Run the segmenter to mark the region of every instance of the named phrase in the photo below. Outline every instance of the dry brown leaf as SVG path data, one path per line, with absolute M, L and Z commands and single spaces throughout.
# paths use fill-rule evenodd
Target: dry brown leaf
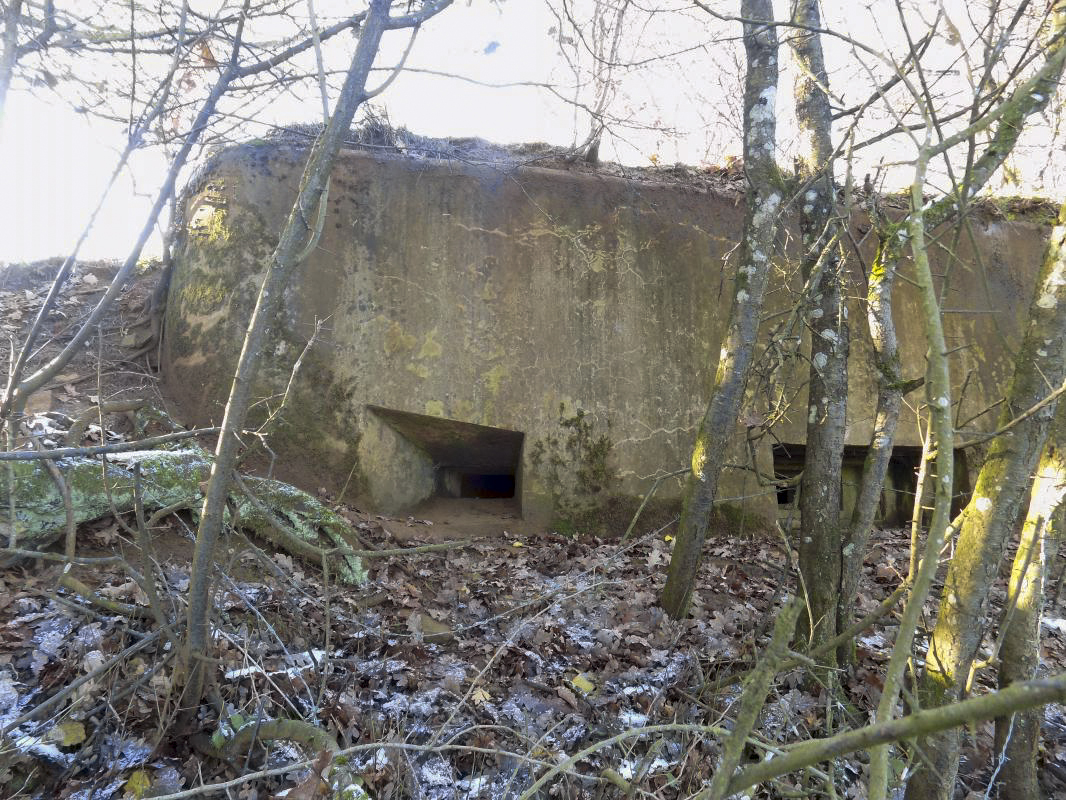
M 579 704 L 576 696 L 571 690 L 564 686 L 559 686 L 556 691 L 559 697 L 562 699 L 575 710 L 579 709 Z
M 322 776 L 332 762 L 332 754 L 323 749 L 315 758 L 311 765 L 311 774 L 302 782 L 293 787 L 283 795 L 273 795 L 274 799 L 284 797 L 284 800 L 316 800 L 327 797 L 329 793 L 329 787 Z

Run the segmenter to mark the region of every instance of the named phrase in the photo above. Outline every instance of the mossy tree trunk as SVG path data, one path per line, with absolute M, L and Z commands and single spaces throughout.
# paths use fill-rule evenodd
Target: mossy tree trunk
M 1018 520 L 1054 413 L 1054 404 L 1047 404 L 995 438 L 976 482 L 973 497 L 960 516 L 960 532 L 954 557 L 949 567 L 918 696 L 924 709 L 959 701 L 965 693 L 977 649 L 982 638 L 988 598 L 1008 538 Z M 1030 311 L 1030 322 L 1017 361 L 999 427 L 1030 411 L 1063 382 L 1066 362 L 1066 205 L 1053 232 Z M 943 799 L 951 798 L 958 766 L 959 732 L 950 730 L 918 743 L 925 756 L 909 783 L 907 796 L 910 800 Z
M 728 443 L 734 432 L 753 356 L 783 192 L 775 157 L 776 139 L 776 92 L 778 80 L 778 39 L 775 27 L 747 21 L 742 25 L 747 61 L 744 103 L 744 163 L 748 181 L 745 225 L 728 326 L 722 345 L 712 395 L 697 434 L 691 461 L 691 472 L 686 485 L 681 521 L 662 598 L 663 608 L 675 619 L 685 616 L 689 605 Z M 741 16 L 746 20 L 773 21 L 771 0 L 741 0 Z
M 999 687 L 1005 688 L 1017 682 L 1035 679 L 1040 659 L 1040 625 L 1044 603 L 1047 567 L 1054 555 L 1056 542 L 1061 536 L 1061 510 L 1066 490 L 1066 403 L 1060 402 L 1035 478 L 1026 519 L 1021 534 L 1008 587 L 1007 603 L 1000 629 L 1000 646 Z M 1005 800 L 1026 800 L 1040 796 L 1037 768 L 1037 761 L 1043 715 L 1042 710 L 1034 709 L 996 720 L 996 753 L 1004 755 L 1006 760 L 1000 773 L 999 796 Z
M 808 595 L 802 627 L 811 648 L 836 637 L 841 574 L 841 476 L 846 427 L 849 332 L 845 302 L 843 262 L 839 256 L 833 163 L 832 116 L 827 93 L 829 83 L 819 35 L 810 31 L 821 28 L 819 5 L 815 0 L 793 0 L 791 12 L 792 23 L 802 26 L 791 34 L 791 44 L 798 66 L 795 90 L 796 113 L 802 145 L 797 178 L 806 185 L 799 210 L 803 252 L 801 269 L 812 294 L 806 316 L 811 339 L 805 457 L 799 497 L 800 519 L 799 564 Z M 835 665 L 835 650 L 827 653 L 830 668 Z

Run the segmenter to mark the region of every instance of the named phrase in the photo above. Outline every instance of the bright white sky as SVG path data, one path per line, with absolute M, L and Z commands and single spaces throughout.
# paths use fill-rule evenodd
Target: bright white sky
M 739 154 L 739 72 L 743 67 L 735 42 L 714 40 L 698 11 L 688 16 L 664 15 L 644 25 L 622 59 L 645 58 L 651 53 L 700 47 L 674 60 L 616 74 L 622 84 L 611 111 L 656 130 L 629 129 L 605 143 L 601 158 L 646 166 L 653 155 L 661 163 L 720 164 L 727 155 Z M 67 254 L 94 206 L 123 145 L 122 130 L 55 105 L 47 105 L 16 84 L 9 95 L 0 134 L 0 251 L 0 263 Z M 506 0 L 500 3 L 461 0 L 423 28 L 408 66 L 438 69 L 495 83 L 532 81 L 572 87 L 574 79 L 549 31 L 557 23 L 543 0 Z M 544 90 L 530 87 L 497 89 L 416 73 L 404 73 L 379 100 L 393 123 L 429 136 L 479 136 L 494 142 L 546 142 L 567 146 L 586 135 L 588 120 Z M 165 162 L 158 152 L 139 153 L 106 207 L 81 255 L 88 257 L 125 257 L 141 225 Z M 846 24 L 852 34 L 876 44 L 900 36 L 882 0 L 863 3 L 826 3 L 830 24 Z M 273 105 L 268 123 L 317 120 L 321 101 L 311 92 L 304 99 Z M 854 67 L 834 85 L 848 104 L 864 99 L 871 80 L 862 69 Z M 406 44 L 406 33 L 390 33 L 379 65 L 390 65 Z M 829 60 L 844 63 L 850 57 L 842 43 L 826 42 Z M 875 158 L 907 160 L 911 153 L 896 146 L 871 155 Z M 331 0 L 315 0 L 321 26 L 331 23 Z M 958 25 L 964 23 L 963 0 L 945 3 Z M 960 74 L 966 70 L 947 51 L 939 60 Z M 790 98 L 791 75 L 782 74 L 779 100 Z M 788 138 L 787 102 L 779 102 L 784 140 Z M 719 39 L 739 34 L 727 25 L 717 25 Z M 937 2 L 916 2 L 918 13 L 935 10 Z M 788 141 L 784 141 L 782 163 L 788 163 Z M 779 2 L 778 16 L 787 14 L 787 3 Z M 676 8 L 690 7 L 684 0 L 676 0 Z M 736 3 L 717 4 L 730 10 Z
M 49 105 L 16 86 L 9 94 L 0 135 L 0 186 L 9 187 L 0 194 L 0 260 L 9 262 L 64 255 L 75 242 L 109 177 L 125 139 L 121 128 L 78 114 L 58 104 Z M 427 136 L 477 136 L 496 141 L 547 141 L 566 145 L 572 137 L 570 111 L 540 90 L 530 88 L 489 89 L 458 81 L 428 76 L 402 75 L 380 99 L 393 122 Z M 539 0 L 510 0 L 499 10 L 480 1 L 475 9 L 462 1 L 424 27 L 408 64 L 445 70 L 490 82 L 547 81 L 557 57 L 548 31 L 552 19 Z M 127 253 L 141 226 L 166 160 L 159 152 L 140 152 L 120 185 L 114 191 L 81 254 L 86 257 L 122 257 Z M 319 120 L 321 115 L 319 98 L 312 94 L 302 106 L 296 101 L 272 109 L 268 124 Z M 407 33 L 389 33 L 379 65 L 389 65 L 388 55 L 404 48 Z M 328 1 L 316 3 L 321 26 L 329 24 Z M 249 136 L 263 134 L 262 129 L 250 131 Z

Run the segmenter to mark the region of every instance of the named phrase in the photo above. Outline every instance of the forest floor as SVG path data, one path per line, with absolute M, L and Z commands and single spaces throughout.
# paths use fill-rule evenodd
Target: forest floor
M 218 756 L 211 742 L 251 723 L 266 730 L 273 719 L 305 720 L 328 732 L 371 798 L 504 798 L 521 796 L 544 771 L 589 748 L 541 797 L 582 798 L 625 796 L 675 798 L 697 793 L 717 763 L 720 741 L 697 726 L 727 726 L 741 689 L 723 678 L 743 671 L 766 646 L 769 630 L 793 584 L 789 547 L 778 537 L 711 533 L 688 620 L 669 620 L 656 604 L 670 558 L 673 524 L 640 530 L 632 539 L 572 537 L 523 529 L 505 501 L 471 500 L 435 504 L 407 518 L 385 517 L 333 502 L 370 551 L 455 541 L 450 550 L 367 558 L 371 581 L 358 589 L 335 584 L 318 567 L 272 551 L 268 543 L 231 535 L 219 548 L 213 651 L 217 684 L 209 704 L 182 710 L 174 646 L 153 621 L 112 614 L 57 586 L 60 567 L 53 562 L 23 562 L 0 573 L 0 797 L 107 799 L 167 796 L 212 784 L 201 796 L 316 798 L 315 747 L 277 739 Z M 786 744 L 867 722 L 875 709 L 898 618 L 898 607 L 858 637 L 857 664 L 837 672 L 833 687 L 817 686 L 802 667 L 778 675 L 747 754 L 753 761 Z M 122 363 L 121 347 L 152 279 L 143 278 L 92 345 L 35 410 L 72 413 L 100 399 L 147 393 L 161 401 L 150 368 Z M 176 514 L 152 530 L 152 558 L 162 605 L 177 627 L 182 623 L 194 529 L 187 515 Z M 864 571 L 858 610 L 870 612 L 899 585 L 909 567 L 909 531 L 883 530 L 875 533 Z M 751 792 L 753 799 L 825 794 L 827 772 L 841 798 L 863 798 L 866 755 L 859 753 Z M 958 797 L 983 798 L 999 762 L 989 722 L 968 730 Z M 44 272 L 0 287 L 0 325 L 14 338 L 25 328 L 48 287 Z M 1052 705 L 1046 710 L 1042 776 L 1047 797 L 1066 796 L 1066 709 Z M 121 555 L 139 566 L 144 557 L 119 521 L 104 517 L 78 530 L 79 557 Z M 145 605 L 148 600 L 120 565 L 75 567 L 74 575 L 109 600 Z M 98 295 L 96 281 L 80 276 L 70 287 L 46 348 L 56 348 Z M 1066 671 L 1066 611 L 1054 596 L 1045 611 L 1043 670 Z M 89 435 L 102 439 L 124 436 L 121 416 Z M 921 652 L 937 611 L 932 601 L 923 620 Z M 974 693 L 991 689 L 989 672 L 979 672 Z M 1002 580 L 992 599 L 993 619 L 1003 605 Z

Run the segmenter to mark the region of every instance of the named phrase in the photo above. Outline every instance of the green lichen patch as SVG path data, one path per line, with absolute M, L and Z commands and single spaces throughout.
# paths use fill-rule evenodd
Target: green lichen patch
M 70 492 L 76 522 L 80 524 L 117 512 L 130 512 L 134 506 L 134 465 L 139 466 L 142 502 L 147 512 L 186 501 L 195 509 L 202 495 L 201 487 L 211 474 L 211 455 L 195 445 L 179 449 L 137 451 L 110 455 L 104 463 L 84 458 L 61 459 L 55 462 Z M 61 538 L 66 528 L 66 506 L 53 478 L 39 460 L 12 462 L 14 495 L 12 504 L 6 482 L 2 492 L 3 509 L 14 507 L 15 540 L 18 548 L 39 551 Z M 345 520 L 302 491 L 278 481 L 250 478 L 246 481 L 257 498 L 303 543 L 317 548 L 333 549 L 350 550 L 356 541 Z M 234 496 L 242 526 L 286 548 L 289 543 L 273 534 L 272 526 L 242 495 Z M 368 576 L 359 557 L 341 552 L 332 562 L 342 581 L 350 585 L 364 584 Z M 12 519 L 0 520 L 0 537 L 10 542 Z M 0 557 L 0 567 L 16 562 L 16 556 Z M 307 551 L 294 553 L 307 557 Z
M 443 353 L 443 349 L 440 343 L 435 340 L 439 331 L 435 328 L 427 334 L 417 357 L 420 359 L 435 359 L 440 357 Z
M 180 302 L 192 313 L 207 313 L 215 311 L 219 308 L 230 294 L 230 288 L 215 280 L 205 280 L 205 281 L 184 286 L 180 293 Z
M 417 341 L 416 337 L 406 332 L 403 328 L 397 321 L 393 320 L 390 324 L 384 336 L 384 348 L 387 355 L 407 352 L 413 349 Z
M 286 483 L 262 478 L 247 478 L 246 483 L 259 502 L 268 508 L 287 525 L 288 531 L 303 542 L 314 547 L 320 547 L 320 534 L 329 540 L 328 548 L 351 549 L 357 543 L 345 519 L 324 506 L 310 495 Z M 249 528 L 262 537 L 276 541 L 276 529 L 273 523 L 254 506 L 247 497 L 238 498 L 238 513 L 243 525 Z M 343 582 L 349 585 L 361 585 L 368 580 L 367 571 L 358 557 L 344 553 L 334 564 Z

